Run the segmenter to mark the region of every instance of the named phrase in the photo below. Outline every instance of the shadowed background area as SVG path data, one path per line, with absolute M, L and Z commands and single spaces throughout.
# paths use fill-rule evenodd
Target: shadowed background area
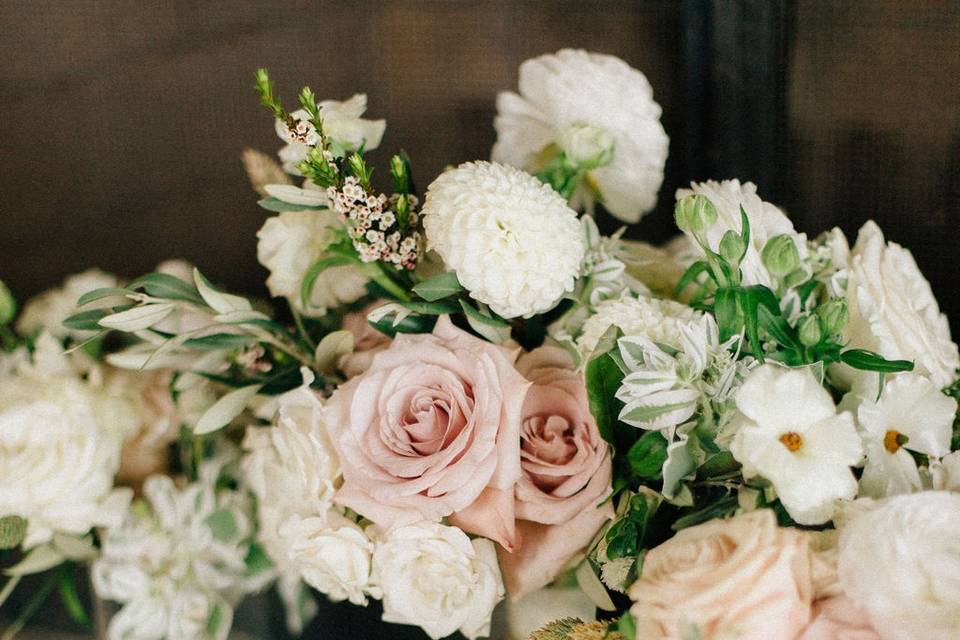
M 248 186 L 238 157 L 245 145 L 272 152 L 279 147 L 271 122 L 251 89 L 254 68 L 270 67 L 283 97 L 291 104 L 301 83 L 310 83 L 321 97 L 344 99 L 356 91 L 369 94 L 369 117 L 388 119 L 387 134 L 375 162 L 402 148 L 411 153 L 422 189 L 445 164 L 489 157 L 496 92 L 514 88 L 521 60 L 570 45 L 615 54 L 646 73 L 664 110 L 663 122 L 671 138 L 671 153 L 659 209 L 630 231 L 631 236 L 660 242 L 672 233 L 670 214 L 674 190 L 691 179 L 736 177 L 757 182 L 762 196 L 786 207 L 800 229 L 815 234 L 836 224 L 853 234 L 864 220 L 874 216 L 892 239 L 912 248 L 947 311 L 960 315 L 952 285 L 958 271 L 952 258 L 960 192 L 960 9 L 958 3 L 705 1 L 563 2 L 402 0 L 357 2 L 158 2 L 9 0 L 0 6 L 5 32 L 0 49 L 7 77 L 0 90 L 0 204 L 5 232 L 0 237 L 0 275 L 21 299 L 58 283 L 63 275 L 94 265 L 129 276 L 150 270 L 165 257 L 185 257 L 228 286 L 251 292 L 262 291 L 263 270 L 255 263 L 255 233 L 265 218 Z

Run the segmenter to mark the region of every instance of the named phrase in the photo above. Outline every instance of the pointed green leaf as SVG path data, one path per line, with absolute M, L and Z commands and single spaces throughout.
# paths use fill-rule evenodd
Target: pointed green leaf
M 257 384 L 239 388 L 225 395 L 212 405 L 199 419 L 194 429 L 195 435 L 202 435 L 214 432 L 224 427 L 244 411 L 248 403 L 260 390 L 261 385 Z
M 204 301 L 194 286 L 174 276 L 164 273 L 151 273 L 140 277 L 131 282 L 127 289 L 142 289 L 152 297 L 184 301 L 199 305 L 205 305 Z
M 459 282 L 455 272 L 446 272 L 422 281 L 413 288 L 413 292 L 428 302 L 436 301 L 458 293 L 464 290 Z

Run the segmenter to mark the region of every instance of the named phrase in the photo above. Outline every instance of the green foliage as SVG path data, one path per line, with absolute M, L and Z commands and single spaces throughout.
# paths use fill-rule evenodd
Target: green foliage
M 316 205 L 318 206 L 289 203 L 274 197 L 267 197 L 258 201 L 258 205 L 262 208 L 271 212 L 280 213 L 294 211 L 320 211 L 329 209 L 324 205 Z
M 0 550 L 13 549 L 19 546 L 25 537 L 28 523 L 26 519 L 15 515 L 11 515 L 0 518 Z
M 459 282 L 455 272 L 447 272 L 425 279 L 413 287 L 412 291 L 422 299 L 431 302 L 443 299 L 460 293 L 464 291 L 463 287 Z
M 195 287 L 171 275 L 162 273 L 150 273 L 136 279 L 128 285 L 128 289 L 133 290 L 142 289 L 151 296 L 170 300 L 184 301 L 199 305 L 206 304 Z
M 648 431 L 636 441 L 626 454 L 631 473 L 638 479 L 645 479 L 654 478 L 660 475 L 662 467 L 667 458 L 667 441 L 659 431 Z
M 255 88 L 260 96 L 261 103 L 271 111 L 275 118 L 283 120 L 287 120 L 287 115 L 280 102 L 274 95 L 273 87 L 273 83 L 270 79 L 266 68 L 258 68 L 255 74 Z
M 15 299 L 9 289 L 1 279 L 0 282 L 0 326 L 8 324 L 12 321 L 16 314 L 17 308 Z

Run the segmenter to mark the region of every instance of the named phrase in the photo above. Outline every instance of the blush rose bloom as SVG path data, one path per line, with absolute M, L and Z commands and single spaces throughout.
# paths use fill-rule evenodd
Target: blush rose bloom
M 368 305 L 362 310 L 344 315 L 343 329 L 350 331 L 353 335 L 354 343 L 353 351 L 340 357 L 337 363 L 338 367 L 348 379 L 357 376 L 369 368 L 375 355 L 386 348 L 390 343 L 390 338 L 373 327 L 367 320 L 367 316 L 370 312 L 386 303 L 381 299 Z
M 684 530 L 646 555 L 641 577 L 630 589 L 638 638 L 684 638 L 695 631 L 705 640 L 733 637 L 743 640 L 762 640 L 797 637 L 809 623 L 813 590 L 809 539 L 805 533 L 795 529 L 778 527 L 772 510 L 759 510 L 727 520 L 715 520 Z
M 338 388 L 325 406 L 324 420 L 340 457 L 344 481 L 335 501 L 357 512 L 387 530 L 423 520 L 436 521 L 472 505 L 489 485 L 491 491 L 511 491 L 520 475 L 519 434 L 520 412 L 529 383 L 513 367 L 516 352 L 478 339 L 455 327 L 446 316 L 440 317 L 432 334 L 399 334 L 388 348 L 375 356 L 369 370 Z M 487 536 L 494 534 L 481 522 L 469 532 Z
M 574 364 L 569 354 L 561 348 L 546 346 L 520 357 L 517 370 L 532 383 L 523 405 L 520 434 L 522 474 L 513 493 L 505 496 L 515 503 L 515 537 L 523 543 L 511 553 L 501 546 L 498 552 L 508 592 L 514 601 L 548 584 L 592 539 L 596 533 L 613 514 L 612 505 L 598 506 L 610 492 L 612 471 L 610 452 L 590 412 L 583 378 L 574 371 Z M 478 517 L 497 517 L 496 511 Z

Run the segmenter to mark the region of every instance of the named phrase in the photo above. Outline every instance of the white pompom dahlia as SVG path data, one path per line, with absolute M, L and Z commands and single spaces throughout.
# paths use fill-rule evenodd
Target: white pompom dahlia
M 577 215 L 555 191 L 521 170 L 491 162 L 469 162 L 441 175 L 429 186 L 422 213 L 429 248 L 437 251 L 448 267 L 455 271 L 460 282 L 476 300 L 485 303 L 504 318 L 527 317 L 552 309 L 567 291 L 572 290 L 585 250 Z
M 497 98 L 498 114 L 494 123 L 498 136 L 491 159 L 535 172 L 552 146 L 565 153 L 569 163 L 588 169 L 588 181 L 573 196 L 572 203 L 589 207 L 596 190 L 606 208 L 619 219 L 633 223 L 655 206 L 668 152 L 669 139 L 660 122 L 661 108 L 653 99 L 652 88 L 644 75 L 617 57 L 564 48 L 559 52 L 524 61 L 519 70 L 519 94 L 504 91 Z

